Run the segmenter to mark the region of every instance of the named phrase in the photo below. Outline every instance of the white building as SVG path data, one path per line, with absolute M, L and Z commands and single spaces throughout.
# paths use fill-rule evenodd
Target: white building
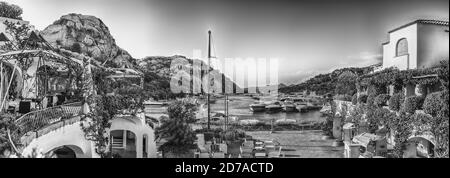
M 389 32 L 389 41 L 384 43 L 383 44 L 383 68 L 393 67 L 394 66 L 401 70 L 423 68 L 431 67 L 439 63 L 439 61 L 448 60 L 449 54 L 449 21 L 427 20 L 417 20 L 399 27 L 390 31 Z

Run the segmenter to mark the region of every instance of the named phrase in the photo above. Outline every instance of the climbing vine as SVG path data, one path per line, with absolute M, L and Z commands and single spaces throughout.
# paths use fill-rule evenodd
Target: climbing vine
M 413 134 L 419 134 L 423 132 L 430 131 L 435 138 L 434 157 L 448 157 L 449 131 L 449 108 L 448 104 L 449 100 L 448 87 L 448 73 L 449 66 L 448 61 L 443 61 L 440 65 L 432 68 L 424 69 L 407 70 L 401 71 L 395 68 L 389 68 L 379 72 L 364 75 L 359 77 L 357 81 L 357 85 L 359 90 L 367 88 L 368 98 L 366 104 L 362 102 L 358 101 L 358 106 L 364 109 L 355 109 L 345 121 L 358 123 L 356 120 L 364 118 L 369 126 L 369 132 L 375 132 L 378 127 L 383 126 L 394 131 L 394 157 L 403 157 L 403 152 L 406 148 L 409 137 Z M 404 85 L 420 85 L 423 96 L 413 96 L 405 98 L 401 92 Z M 429 94 L 423 91 L 426 87 L 440 85 L 443 91 Z M 394 94 L 391 98 L 385 94 L 388 85 L 394 86 Z M 426 114 L 414 112 L 423 108 Z M 389 109 L 384 108 L 388 101 Z
M 144 106 L 143 102 L 149 98 L 148 93 L 138 86 L 132 84 L 126 79 L 115 80 L 109 79 L 106 77 L 112 73 L 106 69 L 98 68 L 89 73 L 87 67 L 88 60 L 85 61 L 85 71 L 83 74 L 83 92 L 85 95 L 85 101 L 90 107 L 90 112 L 84 115 L 82 119 L 85 121 L 80 124 L 85 135 L 86 139 L 93 141 L 96 148 L 96 153 L 103 157 L 110 157 L 114 156 L 109 149 L 109 135 L 108 131 L 111 126 L 111 121 L 117 114 L 127 114 L 134 115 L 144 110 Z M 157 121 L 151 118 L 146 118 L 146 123 L 151 126 Z

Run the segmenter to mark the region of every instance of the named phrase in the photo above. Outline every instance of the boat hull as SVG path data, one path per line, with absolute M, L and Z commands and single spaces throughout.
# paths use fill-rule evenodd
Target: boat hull
M 253 112 L 264 112 L 266 110 L 265 106 L 250 106 L 250 110 Z
M 282 111 L 283 107 L 279 106 L 270 106 L 266 107 L 266 112 L 270 113 L 274 113 Z
M 296 112 L 297 110 L 295 106 L 284 106 L 283 108 L 285 112 Z

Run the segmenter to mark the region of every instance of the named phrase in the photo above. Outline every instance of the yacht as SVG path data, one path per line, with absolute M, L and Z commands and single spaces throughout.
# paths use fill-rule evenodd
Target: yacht
M 267 112 L 272 113 L 281 111 L 283 108 L 279 102 L 277 101 L 278 102 L 274 102 L 266 106 L 266 108 L 265 108 Z
M 266 109 L 266 104 L 262 103 L 253 103 L 255 104 L 250 104 L 250 110 L 254 112 L 264 112 Z
M 282 109 L 286 112 L 293 112 L 297 111 L 296 106 L 294 103 L 290 102 L 285 102 L 282 107 L 284 108 Z

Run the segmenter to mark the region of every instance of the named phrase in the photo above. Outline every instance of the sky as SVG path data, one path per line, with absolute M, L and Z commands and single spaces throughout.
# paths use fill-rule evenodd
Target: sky
M 70 13 L 77 13 L 96 16 L 106 24 L 119 46 L 127 51 L 134 57 L 183 55 L 189 57 L 193 57 L 193 50 L 202 50 L 203 57 L 207 50 L 207 31 L 212 30 L 214 55 L 220 59 L 231 58 L 279 58 L 279 82 L 287 84 L 297 83 L 317 74 L 329 72 L 335 69 L 345 67 L 361 67 L 381 62 L 382 43 L 388 40 L 388 31 L 418 19 L 449 20 L 449 0 L 443 0 L 335 0 L 299 0 L 295 1 L 281 0 L 129 0 L 5 0 L 24 8 L 23 19 L 29 21 L 38 30 L 42 30 L 63 15 Z

